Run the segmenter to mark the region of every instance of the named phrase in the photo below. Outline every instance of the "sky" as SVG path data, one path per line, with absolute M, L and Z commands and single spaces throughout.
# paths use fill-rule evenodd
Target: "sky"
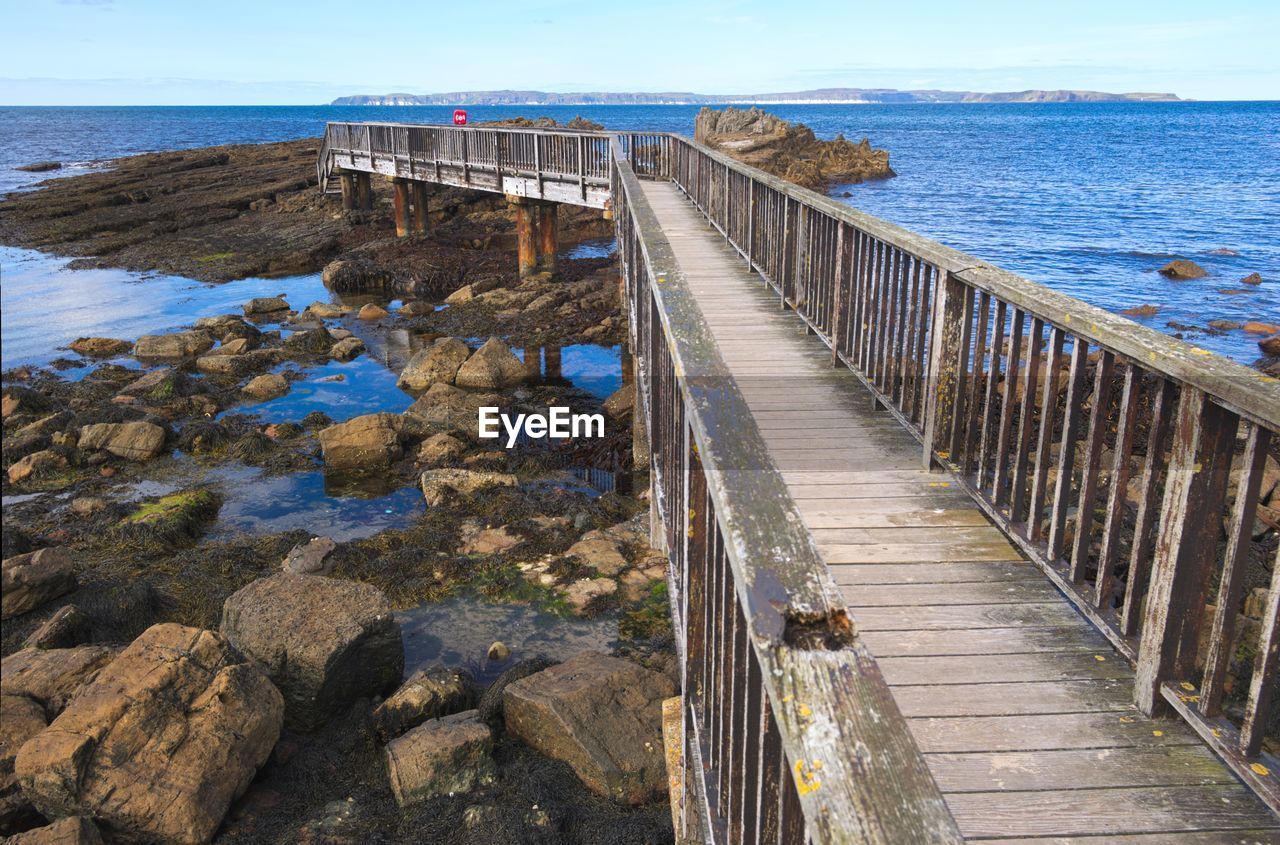
M 1280 99 L 1280 3 L 1155 0 L 976 2 L 762 2 L 726 0 L 543 0 L 448 2 L 437 0 L 220 0 L 0 0 L 4 37 L 0 52 L 0 105 L 317 105 L 347 94 L 418 93 L 514 88 L 553 91 L 688 91 L 707 94 L 771 93 L 830 87 L 1013 91 L 1031 88 L 1167 92 L 1194 99 Z

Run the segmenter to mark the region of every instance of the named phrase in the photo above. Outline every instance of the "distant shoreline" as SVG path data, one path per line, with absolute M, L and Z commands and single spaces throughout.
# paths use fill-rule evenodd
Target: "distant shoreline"
M 758 94 L 699 94 L 691 92 L 574 92 L 561 94 L 534 90 L 508 90 L 453 92 L 421 95 L 400 92 L 378 95 L 355 95 L 337 98 L 329 106 L 494 105 L 537 106 L 566 105 L 579 106 L 615 104 L 624 105 L 735 105 L 973 103 L 1148 102 L 1183 102 L 1176 94 L 1141 92 L 1117 93 L 1063 89 L 1050 90 L 1034 89 L 1015 92 L 991 92 L 841 88 L 828 88 L 802 91 Z

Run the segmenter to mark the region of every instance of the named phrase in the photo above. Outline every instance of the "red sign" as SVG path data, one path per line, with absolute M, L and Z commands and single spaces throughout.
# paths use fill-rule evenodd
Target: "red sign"
M 462 126 L 467 124 L 467 112 L 462 109 L 456 109 L 453 114 L 453 123 L 456 125 Z

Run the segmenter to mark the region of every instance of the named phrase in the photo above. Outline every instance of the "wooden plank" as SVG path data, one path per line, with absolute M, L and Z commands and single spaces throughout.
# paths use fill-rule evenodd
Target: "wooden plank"
M 1094 836 L 1083 836 L 1016 838 L 1002 837 L 998 839 L 968 838 L 967 842 L 976 845 L 1104 845 L 1161 845 L 1280 845 L 1280 832 L 1275 829 L 1263 830 L 1252 830 L 1179 832 L 1175 834 L 1164 833 L 1150 834 L 1111 834 L 1103 840 Z
M 1108 642 L 1100 633 L 1077 620 L 1073 624 L 1062 627 L 1043 627 L 950 629 L 907 631 L 901 630 L 868 630 L 862 627 L 860 618 L 860 637 L 877 657 L 887 657 L 914 655 L 1001 655 L 1043 652 L 1079 652 L 1102 655 L 1109 660 L 1117 659 Z
M 959 754 L 930 754 L 926 759 L 934 778 L 944 793 L 1049 790 L 1119 787 L 1228 784 L 1236 781 L 1211 752 L 1200 746 L 1186 745 L 1143 748 L 1115 748 L 1022 752 L 982 752 Z
M 1144 719 L 1132 711 L 983 717 L 909 718 L 908 724 L 922 752 L 947 752 L 1046 751 L 1050 750 L 1181 745 L 1200 745 L 1200 741 L 1190 729 L 1178 721 Z
M 871 607 L 851 606 L 851 610 L 861 631 L 890 630 L 905 631 L 980 628 L 1005 628 L 1017 626 L 1060 627 L 1078 623 L 1079 618 L 1064 601 L 1033 604 L 1004 604 L 886 607 Z
M 1125 833 L 1148 833 L 1266 828 L 1276 820 L 1247 789 L 1238 785 L 1203 786 L 1144 787 L 1089 790 L 1056 790 L 1019 793 L 1016 802 L 1003 793 L 958 793 L 948 796 L 948 803 L 965 836 L 1106 836 Z
M 920 563 L 909 564 L 889 563 L 857 564 L 837 564 L 830 567 L 833 578 L 838 585 L 903 584 L 947 584 L 956 583 L 1042 579 L 1038 569 L 1025 561 L 985 561 L 978 562 Z
M 1133 712 L 1131 680 L 1097 680 L 993 683 L 946 685 L 914 685 L 893 687 L 894 696 L 903 714 L 909 718 L 961 716 L 998 716 L 1115 711 L 1120 712 Z
M 919 501 L 907 500 L 862 499 L 864 500 L 845 500 L 850 503 L 869 503 L 862 506 L 836 509 L 824 508 L 820 510 L 800 507 L 805 523 L 812 530 L 862 528 L 961 527 L 981 527 L 991 525 L 982 513 L 957 507 L 921 508 Z M 886 501 L 904 503 L 900 506 L 886 505 Z
M 964 684 L 1061 681 L 1074 680 L 1125 679 L 1131 676 L 1132 671 L 1127 662 L 1117 657 L 1098 652 L 1042 652 L 1029 654 L 917 657 L 878 657 L 878 663 L 889 686 L 931 684 L 941 686 Z
M 874 562 L 879 561 L 902 562 L 957 561 L 1005 560 L 1017 556 L 1010 545 L 1002 540 L 998 542 L 971 542 L 948 545 L 902 544 L 888 543 L 857 545 L 835 544 L 819 544 L 819 552 L 829 564 Z
M 923 526 L 906 526 L 818 528 L 810 525 L 812 537 L 821 545 L 872 545 L 888 543 L 919 545 L 952 545 L 957 543 L 991 545 L 1004 544 L 1004 536 L 990 524 L 977 526 L 935 524 Z
M 990 581 L 949 583 L 872 585 L 864 584 L 841 585 L 841 592 L 850 605 L 860 607 L 927 606 L 931 608 L 954 605 L 1024 604 L 1034 602 L 1051 602 L 1061 598 L 1055 588 L 1042 578 L 997 582 Z

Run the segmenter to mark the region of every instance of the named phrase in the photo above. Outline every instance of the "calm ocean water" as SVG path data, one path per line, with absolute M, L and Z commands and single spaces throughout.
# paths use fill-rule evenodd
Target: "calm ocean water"
M 770 107 L 779 116 L 808 123 L 821 136 L 869 137 L 874 145 L 889 149 L 898 178 L 834 191 L 843 201 L 1112 311 L 1146 303 L 1163 306 L 1159 314 L 1142 322 L 1168 332 L 1168 321 L 1201 327 L 1216 318 L 1280 322 L 1280 102 L 1239 103 L 884 105 L 803 105 Z M 81 172 L 105 159 L 139 152 L 227 143 L 251 143 L 320 135 L 326 120 L 449 121 L 452 107 L 192 107 L 188 108 L 0 108 L 0 193 L 30 185 L 46 177 L 13 171 L 13 166 L 47 158 L 77 164 L 60 173 Z M 529 107 L 470 107 L 472 121 L 518 115 L 569 118 L 580 113 L 613 129 L 668 130 L 691 134 L 697 107 L 663 106 Z M 1220 334 L 1187 333 L 1188 340 L 1248 363 L 1258 357 L 1254 338 L 1237 331 Z M 1207 279 L 1167 282 L 1154 271 L 1173 256 L 1193 259 L 1210 271 Z M 1252 271 L 1261 273 L 1265 284 L 1244 293 L 1223 293 Z

